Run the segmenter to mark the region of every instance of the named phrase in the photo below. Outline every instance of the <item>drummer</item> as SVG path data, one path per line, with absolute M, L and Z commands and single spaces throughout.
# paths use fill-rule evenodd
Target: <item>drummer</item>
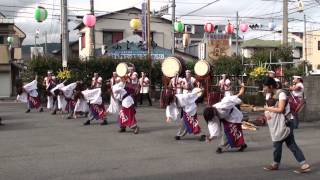
M 231 86 L 231 82 L 226 74 L 222 74 L 222 78 L 219 82 L 218 84 L 220 88 L 220 91 L 223 92 L 224 92 L 224 96 L 227 97 L 225 96 L 230 96 L 232 95 Z
M 142 105 L 143 101 L 143 97 L 146 96 L 149 102 L 149 106 L 152 106 L 152 102 L 151 100 L 149 91 L 150 87 L 150 81 L 148 77 L 147 77 L 145 72 L 141 72 L 141 78 L 139 79 L 140 91 L 140 105 Z
M 91 88 L 93 89 L 97 88 L 101 88 L 102 86 L 102 82 L 103 80 L 101 76 L 99 76 L 99 74 L 95 72 L 93 78 L 92 77 Z
M 182 79 L 182 85 L 183 93 L 185 94 L 189 92 L 193 92 L 192 91 L 194 87 L 199 87 L 200 85 L 200 83 L 193 77 L 192 76 L 191 71 L 187 69 L 185 73 L 186 77 Z
M 171 79 L 169 85 L 169 87 L 173 89 L 176 95 L 177 94 L 181 94 L 182 92 L 182 85 L 183 79 L 181 77 L 177 76 L 176 76 L 172 78 Z
M 50 70 L 48 70 L 47 75 L 44 79 L 43 82 L 43 87 L 44 85 L 46 89 L 47 101 L 47 109 L 51 110 L 52 109 L 54 108 L 53 104 L 55 103 L 56 99 L 54 99 L 50 91 L 56 86 L 56 77 L 54 76 L 52 71 Z
M 293 85 L 289 87 L 289 89 L 294 97 L 297 98 L 298 98 L 299 101 L 303 100 L 304 93 L 304 89 L 303 80 L 301 76 L 293 76 Z M 298 129 L 299 125 L 299 123 L 298 114 L 294 113 L 293 112 L 292 117 L 295 130 L 296 129 Z
M 139 82 L 138 73 L 134 71 L 134 67 L 128 67 L 128 71 L 129 73 L 127 75 L 128 79 L 127 77 L 127 81 L 129 84 L 130 88 L 134 89 L 133 90 L 132 94 L 131 92 L 132 98 L 134 99 L 135 107 L 137 104 L 137 100 L 139 93 Z M 130 94 L 130 91 L 129 92 Z

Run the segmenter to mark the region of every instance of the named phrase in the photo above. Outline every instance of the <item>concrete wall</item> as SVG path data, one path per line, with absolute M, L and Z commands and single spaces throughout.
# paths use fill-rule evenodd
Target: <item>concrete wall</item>
M 304 78 L 305 93 L 306 101 L 306 105 L 301 115 L 300 119 L 304 121 L 320 121 L 320 95 L 319 91 L 320 87 L 320 76 L 309 76 Z

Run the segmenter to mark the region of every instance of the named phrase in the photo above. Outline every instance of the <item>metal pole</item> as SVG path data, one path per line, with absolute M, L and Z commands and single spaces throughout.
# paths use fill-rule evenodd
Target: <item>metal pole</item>
M 67 68 L 68 56 L 69 44 L 69 40 L 68 23 L 67 0 L 61 0 L 61 6 L 62 12 L 61 16 L 62 30 L 62 64 L 63 68 Z
M 151 54 L 151 31 L 150 26 L 151 28 L 150 24 L 151 20 L 150 7 L 150 0 L 148 0 L 147 3 L 147 15 L 148 13 L 147 22 L 147 44 L 148 48 L 147 55 L 148 60 L 152 63 Z
M 90 33 L 91 41 L 91 45 L 92 49 L 90 55 L 94 60 L 96 56 L 95 51 L 95 28 L 94 26 L 89 30 L 91 30 Z M 92 15 L 96 14 L 94 12 L 94 0 L 90 0 L 90 11 Z
M 283 0 L 283 44 L 286 48 L 288 45 L 288 0 Z
M 239 54 L 239 46 L 238 48 L 239 44 L 238 40 L 239 30 L 239 19 L 238 10 L 236 13 L 236 56 L 240 55 Z
M 45 48 L 44 46 L 45 50 L 44 51 L 45 55 L 47 55 L 47 31 L 45 31 Z
M 172 0 L 172 55 L 174 55 L 175 51 L 175 33 L 174 26 L 176 18 L 175 15 L 175 9 L 176 7 L 175 0 Z
M 307 60 L 307 32 L 306 28 L 307 30 L 306 25 L 306 16 L 304 13 L 304 61 L 305 71 L 305 75 L 309 74 L 308 73 Z

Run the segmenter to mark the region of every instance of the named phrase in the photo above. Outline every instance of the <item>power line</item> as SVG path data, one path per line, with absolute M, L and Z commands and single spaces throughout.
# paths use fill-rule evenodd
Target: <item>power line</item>
M 215 3 L 221 1 L 219 0 L 214 0 L 214 1 L 207 4 L 203 6 L 192 11 L 181 16 L 182 17 L 183 16 L 187 16 L 201 10 Z

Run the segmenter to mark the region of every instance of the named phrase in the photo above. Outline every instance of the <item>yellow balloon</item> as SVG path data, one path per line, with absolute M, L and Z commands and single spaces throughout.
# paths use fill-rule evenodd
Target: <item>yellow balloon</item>
M 130 22 L 130 27 L 135 30 L 139 29 L 141 27 L 141 23 L 140 19 L 136 18 L 134 20 L 133 18 Z

